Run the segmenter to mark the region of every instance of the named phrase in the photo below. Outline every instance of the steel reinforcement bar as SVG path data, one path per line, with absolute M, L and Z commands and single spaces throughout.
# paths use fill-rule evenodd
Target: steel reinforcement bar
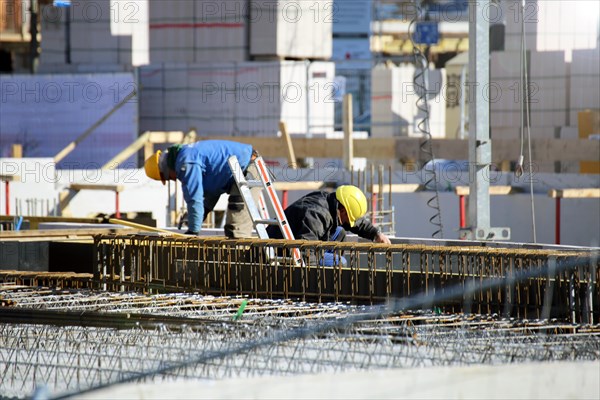
M 216 295 L 244 295 L 260 298 L 287 298 L 321 302 L 340 301 L 368 304 L 380 303 L 392 298 L 406 297 L 417 294 L 444 294 L 446 289 L 462 285 L 482 285 L 486 278 L 506 278 L 506 285 L 493 289 L 482 289 L 471 295 L 430 305 L 446 312 L 499 314 L 519 318 L 567 318 L 573 321 L 594 323 L 600 316 L 600 263 L 591 251 L 571 251 L 401 244 L 346 243 L 247 239 L 233 240 L 221 238 L 101 235 L 95 237 L 95 264 L 94 279 L 99 289 L 116 291 L 137 290 L 148 293 L 163 291 L 190 291 Z M 323 266 L 318 262 L 326 251 L 345 257 L 347 265 Z M 538 269 L 539 277 L 513 282 L 510 277 L 520 272 Z M 581 266 L 568 271 L 553 271 L 562 263 L 575 263 L 582 259 Z M 300 249 L 304 265 L 296 264 L 291 256 L 292 249 Z M 276 260 L 268 257 L 270 247 L 278 256 Z

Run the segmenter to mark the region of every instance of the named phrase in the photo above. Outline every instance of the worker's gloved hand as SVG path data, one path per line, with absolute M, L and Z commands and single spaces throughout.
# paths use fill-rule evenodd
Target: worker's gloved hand
M 391 242 L 389 238 L 384 234 L 380 232 L 378 232 L 378 233 L 374 240 L 376 243 L 391 244 Z
M 197 236 L 198 234 L 198 232 L 196 232 L 188 230 L 188 232 L 187 230 L 184 234 L 188 235 L 192 235 Z

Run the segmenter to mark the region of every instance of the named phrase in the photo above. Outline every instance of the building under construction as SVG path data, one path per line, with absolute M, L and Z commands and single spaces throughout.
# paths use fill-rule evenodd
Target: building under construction
M 0 0 L 0 171 L 3 192 L 0 198 L 0 398 L 95 398 L 600 398 L 600 383 L 600 59 L 598 4 L 588 1 L 447 0 L 262 1 L 84 1 Z M 258 176 L 248 176 L 236 157 L 228 158 L 228 170 L 254 225 L 253 238 L 227 238 L 228 193 L 222 194 L 197 234 L 183 234 L 191 224 L 186 189 L 180 181 L 154 182 L 143 162 L 172 144 L 186 145 L 211 138 L 252 144 Z M 370 241 L 348 232 L 344 241 L 301 240 L 292 234 L 283 209 L 314 190 L 330 192 L 351 184 L 366 196 L 366 219 L 391 243 Z M 283 240 L 269 237 L 268 225 L 281 229 Z M 254 188 L 262 193 L 255 203 Z

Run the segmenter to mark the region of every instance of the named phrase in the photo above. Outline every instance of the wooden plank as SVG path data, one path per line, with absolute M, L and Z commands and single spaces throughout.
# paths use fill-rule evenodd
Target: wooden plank
M 151 157 L 155 152 L 154 149 L 154 143 L 150 142 L 146 142 L 143 146 L 144 156 L 144 161 Z
M 116 192 L 121 192 L 125 189 L 124 185 L 107 185 L 97 184 L 99 185 L 93 184 L 70 184 L 69 188 L 76 191 L 85 190 L 104 190 Z
M 397 139 L 391 138 L 370 138 L 366 139 L 353 139 L 354 157 L 362 157 L 371 160 L 397 159 L 397 153 L 396 149 L 397 143 Z M 337 148 L 341 147 L 338 143 Z
M 522 193 L 523 189 L 519 187 L 509 186 L 502 186 L 500 185 L 496 186 L 489 186 L 489 195 L 508 195 L 518 193 Z M 470 194 L 470 190 L 469 186 L 456 186 L 455 189 L 456 194 L 460 196 L 467 196 Z
M 119 233 L 156 232 L 174 236 L 191 238 L 192 236 L 183 234 L 128 221 L 111 218 L 106 221 L 99 219 L 87 219 L 96 222 L 107 222 L 116 225 L 120 225 L 128 228 L 117 227 L 113 228 L 99 227 L 99 228 L 63 229 L 39 230 L 8 231 L 0 232 L 0 238 L 4 239 L 15 238 L 48 237 L 62 237 L 85 236 L 90 236 L 98 234 Z M 77 222 L 77 220 L 86 220 L 86 219 L 68 218 L 61 218 L 61 222 Z M 36 222 L 51 222 L 49 221 L 40 221 L 39 219 L 47 219 L 51 217 L 31 217 L 39 220 Z M 55 219 L 61 217 L 54 217 Z
M 600 148 L 600 141 L 591 140 L 541 138 L 533 138 L 532 142 L 533 162 L 572 161 L 590 161 L 599 160 Z M 371 160 L 421 160 L 423 155 L 419 147 L 423 139 L 403 137 L 404 138 L 379 138 L 353 139 L 354 157 L 364 157 Z M 294 153 L 297 158 L 343 158 L 343 139 L 307 138 L 294 138 Z M 200 140 L 227 140 L 245 143 L 252 145 L 265 157 L 285 157 L 287 150 L 283 141 L 275 140 L 271 137 L 258 137 L 205 136 L 196 138 Z M 459 139 L 432 139 L 432 146 L 435 157 L 440 159 L 457 160 L 468 160 L 468 141 Z M 507 160 L 517 160 L 520 146 L 519 139 L 494 139 L 492 146 L 492 162 L 498 165 Z M 183 132 L 150 132 L 153 143 L 180 142 L 183 138 Z
M 197 139 L 197 134 L 195 130 L 192 130 L 187 133 L 179 131 L 146 131 L 133 142 L 114 157 L 103 166 L 102 169 L 116 168 L 120 164 L 133 155 L 141 149 L 144 148 L 144 159 L 147 159 L 154 151 L 154 144 L 175 143 L 194 143 Z
M 148 131 L 148 140 L 153 143 L 157 144 L 174 143 L 182 143 L 186 138 L 187 134 L 181 131 Z
M 49 216 L 23 216 L 23 219 L 27 221 L 33 221 L 37 223 L 44 222 L 74 223 L 101 223 L 105 221 L 101 218 L 77 218 L 71 217 Z M 19 217 L 10 215 L 8 216 L 4 215 L 0 215 L 0 221 L 14 221 L 14 219 Z
M 600 111 L 596 110 L 586 110 L 578 112 L 578 134 L 581 139 L 588 139 L 590 135 L 600 133 Z M 591 174 L 600 174 L 600 156 L 594 160 L 580 162 L 580 173 Z
M 421 149 L 422 139 L 404 137 L 402 138 L 395 138 L 395 143 L 387 142 L 383 142 L 378 146 L 391 149 L 393 145 L 395 152 L 393 157 L 404 162 L 410 162 L 418 160 L 423 162 L 430 161 L 424 159 L 425 155 Z M 432 139 L 431 142 L 433 154 L 436 158 L 440 158 L 452 160 L 463 160 L 468 159 L 468 141 L 459 139 Z M 372 158 L 372 152 L 370 151 L 363 156 L 368 158 Z M 384 154 L 390 150 L 384 150 Z M 367 151 L 366 147 L 364 150 Z
M 42 240 L 50 238 L 54 239 L 59 238 L 86 237 L 103 234 L 114 234 L 121 233 L 125 234 L 136 233 L 140 230 L 135 229 L 115 227 L 116 228 L 98 228 L 88 228 L 66 229 L 31 230 L 9 231 L 4 231 L 0 232 L 0 239 L 5 240 L 9 240 L 13 239 L 24 240 L 28 239 L 32 240 L 37 239 Z
M 548 192 L 548 195 L 553 198 L 600 198 L 600 188 L 582 188 L 580 189 L 553 189 Z
M 64 217 L 70 217 L 72 214 L 69 206 L 71 200 L 75 197 L 78 192 L 70 190 L 62 190 L 59 194 L 59 213 Z
M 540 138 L 532 139 L 532 159 L 534 163 L 553 161 L 568 161 L 591 160 L 598 160 L 600 152 L 600 141 L 589 140 Z M 493 162 L 497 163 L 503 160 L 516 160 L 519 147 L 517 147 L 520 140 L 516 139 L 493 140 L 492 148 Z
M 548 138 L 544 139 L 537 138 L 532 140 L 532 155 L 533 162 L 592 160 L 597 160 L 600 153 L 600 142 L 587 140 L 559 139 Z M 436 158 L 455 160 L 468 160 L 468 155 L 467 141 L 458 139 L 432 139 L 432 149 Z M 514 160 L 518 159 L 519 139 L 494 139 L 492 145 L 492 162 L 499 165 L 506 160 Z M 410 138 L 398 138 L 396 144 L 396 159 L 409 159 L 418 160 L 422 158 L 420 147 L 420 139 Z M 364 149 L 368 153 L 363 156 L 369 157 L 373 156 L 369 148 L 371 144 L 365 144 Z
M 226 136 L 198 136 L 197 140 L 225 140 L 249 144 L 253 146 L 263 157 L 270 157 L 277 158 L 281 157 L 286 158 L 286 154 L 285 143 L 281 140 L 271 137 L 246 137 L 232 136 L 234 137 Z M 298 139 L 294 139 L 294 144 L 295 156 L 298 157 Z
M 22 158 L 23 156 L 23 148 L 21 144 L 13 144 L 11 148 L 11 157 L 16 158 Z
M 294 139 L 294 150 L 296 158 L 337 158 L 341 159 L 343 155 L 343 139 L 307 138 L 298 137 Z M 396 155 L 395 147 L 397 138 L 370 138 L 368 139 L 354 139 L 354 157 L 365 157 L 373 159 L 394 159 Z M 249 144 L 256 148 L 264 157 L 272 157 L 274 158 L 285 157 L 286 151 L 285 144 L 278 140 L 268 137 L 241 137 L 219 136 L 205 136 L 197 138 L 200 140 L 226 140 L 240 142 Z M 419 142 L 410 138 L 418 150 Z
M 381 185 L 383 193 L 412 193 L 425 190 L 425 185 L 419 184 L 385 184 Z M 376 185 L 378 192 L 379 188 L 379 185 Z
M 279 129 L 281 132 L 285 145 L 287 151 L 288 165 L 293 169 L 297 169 L 297 161 L 294 150 L 292 142 L 291 137 L 287 129 L 287 124 L 283 121 L 279 121 Z
M 278 181 L 273 183 L 275 190 L 282 191 L 306 190 L 312 190 L 310 191 L 318 190 L 324 185 L 324 181 L 304 182 L 282 182 Z
M 300 158 L 334 158 L 341 159 L 343 156 L 343 139 L 326 139 L 320 138 L 316 139 L 296 138 L 295 143 L 296 156 Z
M 141 135 L 133 142 L 105 164 L 102 168 L 103 169 L 115 168 L 122 163 L 134 154 L 144 146 L 148 142 L 149 138 L 149 132 L 146 132 Z
M 188 238 L 193 236 L 182 234 L 177 232 L 173 232 L 163 229 L 148 226 L 141 224 L 114 218 L 111 218 L 107 221 L 113 224 L 123 225 L 132 228 L 142 231 L 162 233 L 172 236 L 182 237 L 186 237 Z

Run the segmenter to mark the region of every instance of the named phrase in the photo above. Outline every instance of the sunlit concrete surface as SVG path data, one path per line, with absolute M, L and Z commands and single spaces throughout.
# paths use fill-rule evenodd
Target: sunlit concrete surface
M 192 399 L 425 399 L 600 399 L 600 361 L 587 362 L 532 363 L 519 365 L 446 367 L 361 371 L 338 374 L 305 375 L 284 377 L 266 377 L 197 382 L 181 380 L 171 382 L 123 384 L 78 396 L 83 399 L 154 399 L 167 398 Z

